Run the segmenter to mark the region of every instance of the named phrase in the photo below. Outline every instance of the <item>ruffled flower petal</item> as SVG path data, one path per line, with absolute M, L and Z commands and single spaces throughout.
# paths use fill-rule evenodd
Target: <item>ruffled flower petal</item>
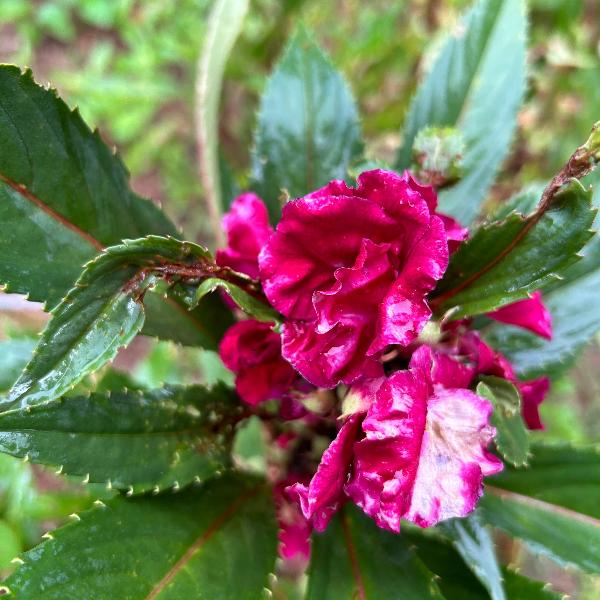
M 290 498 L 298 501 L 305 518 L 310 521 L 316 531 L 323 531 L 333 516 L 344 502 L 343 486 L 347 478 L 352 456 L 352 448 L 362 417 L 358 415 L 354 415 L 347 418 L 340 429 L 337 436 L 323 455 L 317 471 L 311 480 L 308 486 L 300 483 L 289 486 L 286 490 Z
M 253 278 L 257 278 L 259 273 L 258 266 L 258 256 L 261 249 L 265 244 L 273 232 L 268 219 L 268 213 L 266 207 L 260 198 L 252 193 L 244 193 L 234 200 L 228 213 L 223 216 L 222 224 L 227 236 L 228 248 L 217 250 L 216 263 L 222 266 L 228 266 Z
M 436 361 L 430 348 L 423 346 L 415 352 L 408 371 L 397 371 L 382 385 L 362 424 L 364 438 L 355 444 L 355 459 L 352 479 L 346 486 L 346 493 L 383 528 L 398 532 L 401 518 L 406 518 L 425 528 L 450 517 L 464 516 L 473 510 L 482 492 L 482 477 L 502 470 L 502 462 L 486 450 L 496 431 L 489 423 L 492 407 L 490 403 L 467 389 L 447 388 L 433 383 L 432 368 Z
M 542 300 L 541 291 L 536 291 L 529 298 L 512 303 L 486 315 L 497 321 L 526 329 L 548 340 L 552 339 L 552 316 Z
M 246 320 L 235 324 L 227 330 L 221 342 L 219 349 L 220 356 L 226 366 L 236 374 L 236 389 L 243 401 L 252 406 L 266 400 L 279 397 L 288 391 L 298 376 L 293 369 L 281 356 L 281 337 L 273 331 L 270 324 L 251 320 Z
M 542 377 L 538 379 L 517 383 L 522 399 L 522 413 L 525 421 L 529 429 L 536 430 L 545 429 L 541 420 L 539 412 L 539 406 L 544 400 L 549 390 L 550 384 L 550 380 L 546 377 Z
M 315 385 L 333 387 L 341 382 L 350 383 L 362 375 L 361 366 L 379 359 L 386 346 L 392 344 L 407 345 L 414 341 L 431 314 L 425 298 L 442 276 L 448 264 L 448 237 L 443 221 L 433 213 L 437 202 L 434 190 L 429 186 L 421 186 L 407 173 L 401 176 L 390 171 L 375 170 L 361 173 L 354 189 L 339 181 L 335 181 L 303 198 L 288 203 L 275 233 L 258 256 L 264 292 L 275 308 L 288 318 L 284 335 L 284 355 L 305 378 Z

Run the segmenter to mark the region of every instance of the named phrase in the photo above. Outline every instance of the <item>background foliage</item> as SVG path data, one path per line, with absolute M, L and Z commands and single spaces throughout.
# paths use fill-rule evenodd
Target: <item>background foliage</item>
M 131 172 L 133 189 L 164 204 L 188 239 L 205 240 L 208 234 L 198 173 L 194 118 L 194 94 L 198 57 L 205 33 L 210 0 L 116 0 L 53 0 L 49 1 L 1 0 L 0 5 L 0 61 L 32 66 L 38 82 L 51 81 L 70 105 L 78 105 L 85 122 L 98 126 L 106 140 L 117 146 Z M 350 83 L 356 97 L 369 152 L 392 159 L 399 144 L 399 131 L 418 79 L 439 48 L 440 34 L 452 25 L 469 0 L 376 0 L 366 3 L 355 0 L 253 0 L 225 74 L 220 137 L 222 152 L 233 168 L 235 182 L 243 188 L 247 176 L 252 132 L 265 77 L 298 19 L 310 27 Z M 529 86 L 510 155 L 492 192 L 492 202 L 500 203 L 526 182 L 547 180 L 588 133 L 590 124 L 597 120 L 600 101 L 600 5 L 594 0 L 530 0 Z M 0 455 L 0 573 L 10 569 L 10 558 L 39 540 L 39 536 L 69 514 L 86 506 L 99 492 L 61 486 L 45 471 Z M 543 437 L 585 442 L 598 441 L 600 433 L 600 352 L 594 344 L 558 383 L 541 411 L 548 428 Z M 203 380 L 203 364 L 214 378 L 215 355 L 207 351 L 183 349 L 169 343 L 138 340 L 111 367 L 92 376 L 106 389 L 125 383 L 131 389 Z M 34 334 L 40 330 L 45 316 L 10 297 L 0 297 L 0 341 L 11 368 L 16 377 L 30 354 Z M 577 574 L 556 576 L 551 563 L 535 561 L 513 541 L 501 549 L 531 576 L 555 582 L 556 588 L 594 599 L 600 591 L 597 581 Z M 256 441 L 242 439 L 240 459 L 261 469 L 260 460 L 251 453 Z M 1 394 L 13 381 L 0 381 Z M 77 386 L 85 392 L 86 379 Z M 231 378 L 224 369 L 220 377 Z

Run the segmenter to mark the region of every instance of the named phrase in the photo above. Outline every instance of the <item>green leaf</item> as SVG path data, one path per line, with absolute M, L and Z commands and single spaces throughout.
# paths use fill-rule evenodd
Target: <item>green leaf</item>
M 535 552 L 546 555 L 563 565 L 572 565 L 592 574 L 600 574 L 600 520 L 566 509 L 556 505 L 513 492 L 496 489 L 492 490 L 488 485 L 486 494 L 480 502 L 480 513 L 484 521 L 502 530 L 509 535 L 521 539 Z
M 476 391 L 478 395 L 489 400 L 494 408 L 491 421 L 497 431 L 494 443 L 504 459 L 516 466 L 521 466 L 527 463 L 529 448 L 529 435 L 521 414 L 521 400 L 519 392 L 513 383 L 497 377 L 484 377 L 477 387 Z
M 220 219 L 224 202 L 222 195 L 218 147 L 219 143 L 218 121 L 220 100 L 223 76 L 227 59 L 240 32 L 249 4 L 249 0 L 217 0 L 213 6 L 209 21 L 198 71 L 196 107 L 201 178 L 216 238 L 222 237 Z
M 502 581 L 502 576 L 496 555 L 493 539 L 488 530 L 481 521 L 476 512 L 465 518 L 448 520 L 440 525 L 441 529 L 451 540 L 456 549 L 466 563 L 489 593 L 492 600 L 506 600 L 507 596 Z
M 565 600 L 567 596 L 555 592 L 549 589 L 549 584 L 533 580 L 523 576 L 507 568 L 502 569 L 507 597 L 510 599 L 535 600 Z
M 113 358 L 120 347 L 127 345 L 140 330 L 144 320 L 143 293 L 153 282 L 152 269 L 156 269 L 168 262 L 192 263 L 210 256 L 205 249 L 190 243 L 156 236 L 150 236 L 139 240 L 127 241 L 121 245 L 111 247 L 87 265 L 74 287 L 53 311 L 53 317 L 46 327 L 32 358 L 10 392 L 5 409 L 42 403 L 65 394 L 86 375 L 96 370 Z
M 490 485 L 531 497 L 600 519 L 600 449 L 593 447 L 575 447 L 568 444 L 549 444 L 537 443 L 533 445 L 529 468 L 523 469 L 508 468 L 499 474 L 487 479 Z
M 61 398 L 42 405 L 0 413 L 0 451 L 37 463 L 56 467 L 61 473 L 82 479 L 87 483 L 110 483 L 111 487 L 135 493 L 173 487 L 177 489 L 194 481 L 202 481 L 228 467 L 233 433 L 231 421 L 242 409 L 235 395 L 223 385 L 209 390 L 201 386 L 186 387 L 169 387 L 148 391 L 123 391 L 108 393 L 93 393 L 88 397 L 74 396 Z
M 596 306 L 598 290 L 600 286 L 600 237 L 597 233 L 582 250 L 583 258 L 562 273 L 562 279 L 551 283 L 544 291 L 543 299 L 552 316 L 553 332 L 552 340 L 548 341 L 521 329 L 504 325 L 494 324 L 486 330 L 486 338 L 511 360 L 519 374 L 524 378 L 531 378 L 547 374 L 557 377 L 570 367 L 581 348 L 600 330 L 600 313 Z M 590 178 L 594 185 L 592 203 L 595 208 L 600 207 L 600 168 Z M 600 227 L 600 215 L 597 214 L 592 228 L 597 231 Z
M 36 344 L 35 340 L 27 339 L 14 339 L 0 342 L 0 392 L 4 392 L 10 389 L 31 357 L 32 352 Z
M 432 574 L 415 555 L 402 537 L 378 528 L 373 522 L 356 508 L 346 505 L 330 523 L 324 533 L 313 535 L 308 587 L 305 600 L 327 600 L 333 598 L 340 600 L 359 598 L 363 600 L 400 597 L 404 599 L 424 600 L 430 598 L 443 598 Z
M 0 138 L 3 142 L 0 158 L 0 281 L 8 292 L 27 294 L 30 300 L 44 302 L 49 309 L 57 305 L 76 280 L 83 266 L 107 245 L 117 244 L 123 239 L 140 237 L 148 234 L 177 235 L 175 227 L 154 203 L 134 195 L 128 185 L 128 174 L 121 161 L 83 121 L 77 111 L 71 111 L 53 90 L 45 89 L 34 82 L 30 71 L 23 73 L 16 67 L 4 65 L 0 68 Z M 149 312 L 146 333 L 186 344 L 215 348 L 229 313 L 216 299 L 207 300 L 206 305 L 210 310 L 187 311 L 175 300 L 149 297 Z
M 265 322 L 280 322 L 281 316 L 265 300 L 264 302 L 251 295 L 238 286 L 228 281 L 216 278 L 210 278 L 203 281 L 198 287 L 195 293 L 191 306 L 195 307 L 199 301 L 207 295 L 215 291 L 219 287 L 226 291 L 230 298 L 235 302 L 237 306 L 247 314 L 257 320 Z
M 348 167 L 362 152 L 361 133 L 356 105 L 346 83 L 305 30 L 299 30 L 291 40 L 267 84 L 261 103 L 255 139 L 255 151 L 253 157 L 254 188 L 267 204 L 272 222 L 278 222 L 280 215 L 282 193 L 296 198 L 323 186 L 331 180 L 346 178 Z
M 161 496 L 129 499 L 118 498 L 82 514 L 80 520 L 54 532 L 51 539 L 23 555 L 24 564 L 5 582 L 13 597 L 23 600 L 64 600 L 71 597 L 80 600 L 167 600 L 184 598 L 214 600 L 257 600 L 275 563 L 277 540 L 273 506 L 267 489 L 253 480 L 227 477 L 199 489 Z
M 454 309 L 451 317 L 456 318 L 484 313 L 523 298 L 558 276 L 577 260 L 576 254 L 591 237 L 590 229 L 595 213 L 590 207 L 590 194 L 576 180 L 555 195 L 549 207 L 541 208 L 527 218 L 514 214 L 503 221 L 482 226 L 453 254 L 444 278 L 438 287 L 433 302 L 439 312 Z
M 31 299 L 55 305 L 76 279 L 82 265 L 104 246 L 118 243 L 125 238 L 137 238 L 148 234 L 177 235 L 174 226 L 154 204 L 135 195 L 128 186 L 128 175 L 121 161 L 102 141 L 98 133 L 90 130 L 76 111 L 71 111 L 53 90 L 44 89 L 33 81 L 31 71 L 21 72 L 17 67 L 4 65 L 0 69 L 0 135 L 4 148 L 0 156 L 0 219 L 2 234 L 0 238 L 0 281 L 8 285 L 8 291 L 28 294 Z
M 466 16 L 449 38 L 413 99 L 404 127 L 403 142 L 396 165 L 398 169 L 410 168 L 413 143 L 418 132 L 426 126 L 453 126 L 462 131 L 467 146 L 463 162 L 465 175 L 460 182 L 440 194 L 440 211 L 453 215 L 465 224 L 470 223 L 477 214 L 498 168 L 507 154 L 516 123 L 516 117 L 525 90 L 526 24 L 524 0 L 480 0 Z

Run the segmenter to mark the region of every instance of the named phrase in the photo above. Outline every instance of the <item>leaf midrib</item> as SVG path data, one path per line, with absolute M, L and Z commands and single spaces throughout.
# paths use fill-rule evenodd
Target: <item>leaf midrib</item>
M 234 516 L 243 504 L 258 494 L 263 487 L 259 485 L 249 491 L 238 498 L 218 516 L 214 519 L 195 541 L 191 543 L 187 549 L 154 587 L 146 597 L 145 600 L 156 600 L 164 589 L 169 585 L 178 574 L 190 561 L 194 556 L 211 537 Z

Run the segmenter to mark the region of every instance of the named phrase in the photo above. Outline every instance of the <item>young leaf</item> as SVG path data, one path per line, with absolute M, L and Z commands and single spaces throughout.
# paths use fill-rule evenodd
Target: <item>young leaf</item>
M 198 489 L 190 489 L 175 495 L 149 496 L 126 500 L 118 498 L 84 513 L 74 522 L 52 533 L 52 538 L 23 555 L 24 564 L 3 583 L 10 591 L 9 596 L 25 600 L 63 600 L 67 598 L 150 600 L 189 598 L 257 600 L 261 594 L 274 567 L 277 540 L 273 506 L 266 488 L 253 480 L 229 476 Z
M 399 597 L 416 600 L 437 599 L 443 598 L 432 574 L 414 554 L 402 537 L 380 529 L 356 508 L 346 505 L 330 523 L 323 534 L 314 534 L 306 600 L 326 600 L 332 598 L 342 600 L 358 598 L 364 600 Z
M 98 133 L 90 130 L 76 111 L 71 111 L 53 90 L 45 89 L 34 82 L 30 71 L 23 73 L 16 67 L 0 64 L 0 139 L 4 140 L 0 159 L 0 281 L 8 292 L 27 294 L 30 300 L 44 302 L 50 308 L 57 305 L 76 280 L 83 266 L 106 246 L 119 243 L 123 239 L 140 237 L 148 234 L 177 235 L 175 227 L 154 203 L 134 195 L 128 185 L 128 174 L 119 158 L 102 141 Z M 149 305 L 148 334 L 185 343 L 215 348 L 228 321 L 228 311 L 220 304 L 207 300 L 201 309 L 189 312 L 174 299 L 153 298 Z
M 198 385 L 189 387 L 169 387 L 148 391 L 122 391 L 60 398 L 40 406 L 13 409 L 0 414 L 0 451 L 41 464 L 52 466 L 65 475 L 75 476 L 89 483 L 110 483 L 111 487 L 132 493 L 182 487 L 194 481 L 201 482 L 228 467 L 233 431 L 231 421 L 242 410 L 238 399 L 224 386 L 220 385 L 210 390 Z
M 494 408 L 491 421 L 496 429 L 495 445 L 504 459 L 516 466 L 521 466 L 527 463 L 529 448 L 529 435 L 524 423 L 521 413 L 521 400 L 519 392 L 512 383 L 504 379 L 489 376 L 483 378 L 482 382 L 477 385 L 477 394 L 491 402 Z
M 279 322 L 280 316 L 266 301 L 262 301 L 248 293 L 238 286 L 228 281 L 216 278 L 210 278 L 203 281 L 197 289 L 195 293 L 191 307 L 195 307 L 201 299 L 218 288 L 222 288 L 236 304 L 240 309 L 253 318 L 260 321 L 269 322 Z
M 194 244 L 156 236 L 150 236 L 139 240 L 127 241 L 121 245 L 111 247 L 87 265 L 75 286 L 53 312 L 53 317 L 44 331 L 32 358 L 10 392 L 5 409 L 42 403 L 65 394 L 84 377 L 112 359 L 120 347 L 127 345 L 140 330 L 144 321 L 143 294 L 153 281 L 152 269 L 160 268 L 164 262 L 172 261 L 186 263 L 209 258 L 207 251 Z
M 482 499 L 479 510 L 484 521 L 502 530 L 509 535 L 521 539 L 535 552 L 546 555 L 563 565 L 571 565 L 593 574 L 600 574 L 600 520 L 555 505 L 513 492 L 495 489 L 488 486 L 486 495 Z
M 591 237 L 590 229 L 595 213 L 590 206 L 590 194 L 576 180 L 554 196 L 551 202 L 526 218 L 513 214 L 504 221 L 482 226 L 453 254 L 447 271 L 437 290 L 432 303 L 440 313 L 453 308 L 452 318 L 481 314 L 526 297 L 528 293 L 538 289 L 564 271 L 577 260 L 576 254 Z
M 267 204 L 272 222 L 278 222 L 281 209 L 280 197 L 286 193 L 291 197 L 299 197 L 324 185 L 333 179 L 345 179 L 350 164 L 362 151 L 361 131 L 355 102 L 342 76 L 335 70 L 326 57 L 307 33 L 300 29 L 292 39 L 269 80 L 262 98 L 255 138 L 255 151 L 253 158 L 254 189 Z
M 218 142 L 218 117 L 223 75 L 227 60 L 235 41 L 239 35 L 250 0 L 217 0 L 212 10 L 199 65 L 196 87 L 196 118 L 197 136 L 200 154 L 200 173 L 214 232 L 221 243 L 223 235 L 220 220 L 223 204 L 221 189 Z
M 492 600 L 507 600 L 507 595 L 504 589 L 501 572 L 496 555 L 493 539 L 488 530 L 481 521 L 477 513 L 474 513 L 465 518 L 449 520 L 440 524 L 440 528 L 446 536 L 450 538 L 457 551 L 482 584 L 488 591 Z
M 507 154 L 516 123 L 516 117 L 525 88 L 526 36 L 526 18 L 523 0 L 479 0 L 449 38 L 413 100 L 404 126 L 403 139 L 396 166 L 400 170 L 411 166 L 413 141 L 422 128 L 433 125 L 458 127 L 464 136 L 466 147 L 463 163 L 465 175 L 459 183 L 440 193 L 440 208 L 443 212 L 451 214 L 465 224 L 470 223 L 477 214 L 498 168 Z
M 490 485 L 534 498 L 590 516 L 600 520 L 600 450 L 595 447 L 574 447 L 567 444 L 547 444 L 537 443 L 533 445 L 529 468 L 525 469 L 508 468 L 501 473 L 487 480 Z

